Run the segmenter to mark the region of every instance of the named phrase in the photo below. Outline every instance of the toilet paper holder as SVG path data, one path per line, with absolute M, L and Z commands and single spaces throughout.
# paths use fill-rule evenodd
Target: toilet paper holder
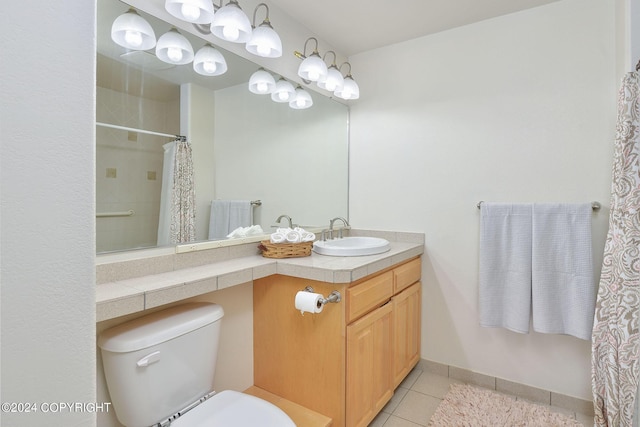
M 323 297 L 320 301 L 321 304 L 324 305 L 328 303 L 337 303 L 341 301 L 341 294 L 336 290 L 335 290 L 331 292 L 327 298 Z M 310 286 L 308 286 L 303 289 L 303 291 L 308 292 L 314 293 L 314 289 Z

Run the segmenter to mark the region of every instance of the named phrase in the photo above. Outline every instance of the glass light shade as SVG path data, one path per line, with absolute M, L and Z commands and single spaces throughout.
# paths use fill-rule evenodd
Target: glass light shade
M 227 71 L 227 64 L 222 54 L 211 45 L 205 45 L 196 52 L 193 65 L 194 70 L 199 74 L 206 76 L 217 76 L 223 74 Z
M 344 78 L 336 66 L 332 65 L 328 69 L 327 77 L 317 82 L 317 85 L 321 88 L 333 92 L 337 90 L 341 89 L 344 84 Z
M 316 82 L 326 77 L 328 72 L 327 66 L 317 53 L 314 53 L 309 56 L 303 60 L 299 67 L 298 71 L 298 75 L 304 79 L 309 81 Z
M 149 23 L 131 8 L 129 11 L 117 17 L 112 24 L 111 33 L 112 40 L 119 45 L 128 49 L 137 50 L 145 50 L 152 49 L 156 44 L 156 39 L 154 31 Z
M 245 43 L 250 40 L 252 32 L 252 27 L 248 17 L 244 13 L 236 3 L 232 2 L 219 9 L 215 14 L 211 25 L 211 32 L 217 37 L 227 41 L 238 43 Z
M 291 83 L 281 78 L 276 84 L 275 90 L 271 93 L 271 99 L 276 102 L 285 103 L 291 101 L 294 97 L 296 92 L 295 89 Z
M 213 3 L 209 0 L 166 0 L 165 5 L 165 9 L 173 16 L 184 21 L 200 24 L 208 24 L 212 22 L 214 15 Z
M 177 65 L 187 64 L 193 61 L 194 57 L 193 49 L 188 40 L 175 29 L 172 29 L 161 36 L 158 40 L 156 46 L 156 56 L 164 62 Z
M 282 57 L 282 43 L 280 38 L 276 31 L 267 23 L 263 22 L 260 26 L 254 29 L 250 39 L 245 46 L 246 50 L 255 55 L 263 57 L 274 58 Z
M 276 86 L 275 78 L 268 72 L 263 69 L 260 69 L 254 72 L 250 78 L 248 86 L 251 92 L 257 94 L 269 94 L 273 92 Z
M 312 99 L 309 93 L 300 87 L 295 89 L 295 95 L 293 99 L 289 102 L 289 106 L 294 109 L 305 109 L 311 107 L 313 103 Z
M 336 89 L 334 93 L 337 97 L 347 100 L 358 99 L 359 97 L 359 88 L 357 84 L 349 74 L 344 80 L 344 84 L 342 88 Z

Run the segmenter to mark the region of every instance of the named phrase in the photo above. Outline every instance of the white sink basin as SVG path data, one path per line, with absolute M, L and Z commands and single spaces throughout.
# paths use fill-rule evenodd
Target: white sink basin
M 336 256 L 361 256 L 378 254 L 390 250 L 390 243 L 386 239 L 371 237 L 365 237 L 355 236 L 321 241 L 316 241 L 313 245 L 313 251 L 321 255 Z

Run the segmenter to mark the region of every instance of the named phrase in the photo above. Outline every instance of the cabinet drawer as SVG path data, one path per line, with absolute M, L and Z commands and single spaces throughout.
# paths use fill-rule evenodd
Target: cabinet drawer
M 389 271 L 378 276 L 372 278 L 364 282 L 348 288 L 346 297 L 347 323 L 356 319 L 390 299 L 393 294 L 393 272 Z
M 394 294 L 398 293 L 412 284 L 420 280 L 421 276 L 421 263 L 419 258 L 416 259 L 398 267 L 393 270 L 394 278 L 394 288 L 393 292 Z

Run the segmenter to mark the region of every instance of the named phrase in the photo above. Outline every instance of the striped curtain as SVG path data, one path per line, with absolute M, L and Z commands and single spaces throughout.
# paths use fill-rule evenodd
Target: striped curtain
M 158 246 L 189 242 L 195 240 L 195 201 L 194 174 L 191 145 L 187 142 L 179 139 L 163 146 L 165 150 L 164 161 L 162 190 L 158 234 Z
M 592 384 L 596 426 L 632 427 L 636 397 L 638 390 L 640 340 L 640 143 L 640 75 L 636 72 L 631 72 L 624 77 L 618 98 L 618 111 L 613 168 L 611 204 L 608 234 L 606 240 L 592 335 Z

